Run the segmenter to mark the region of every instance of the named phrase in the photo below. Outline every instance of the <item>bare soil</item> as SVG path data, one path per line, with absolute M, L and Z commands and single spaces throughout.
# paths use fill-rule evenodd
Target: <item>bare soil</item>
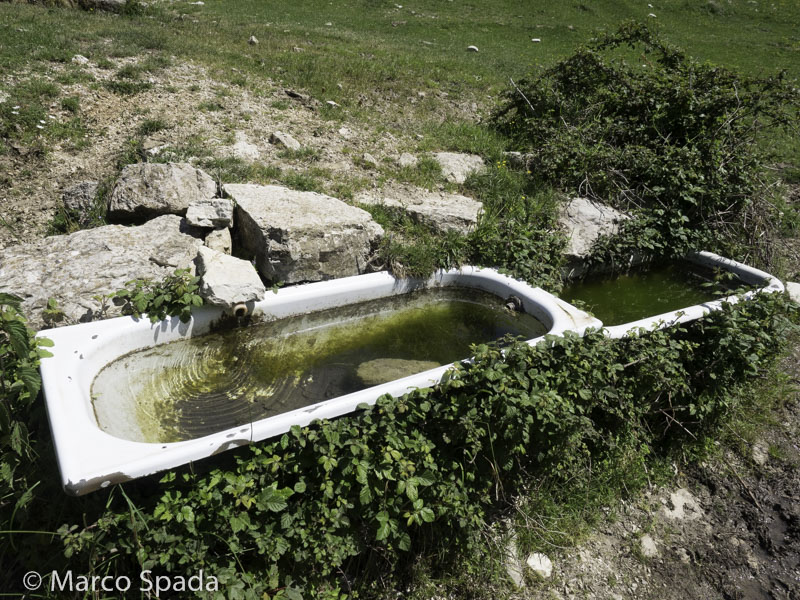
M 615 507 L 616 517 L 604 525 L 581 546 L 552 557 L 555 566 L 551 583 L 532 586 L 527 597 L 560 599 L 759 600 L 790 600 L 800 598 L 800 451 L 797 434 L 800 429 L 800 393 L 792 392 L 783 410 L 752 445 L 742 440 L 743 454 L 727 448 L 710 461 L 693 466 L 677 475 L 675 487 L 653 490 L 635 503 Z M 800 350 L 785 364 L 794 384 L 798 383 Z

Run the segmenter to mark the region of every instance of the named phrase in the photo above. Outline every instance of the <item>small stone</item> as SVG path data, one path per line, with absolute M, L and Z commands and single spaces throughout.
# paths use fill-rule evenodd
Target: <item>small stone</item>
M 365 152 L 362 156 L 362 160 L 364 164 L 371 166 L 369 167 L 377 168 L 379 165 L 378 161 L 371 153 Z
M 196 260 L 197 274 L 201 276 L 200 293 L 210 304 L 222 306 L 232 306 L 236 304 L 257 301 L 264 298 L 266 290 L 254 267 L 250 262 L 227 255 L 203 246 L 199 248 Z
M 412 168 L 416 167 L 418 163 L 418 159 L 410 153 L 402 153 L 397 161 L 399 166 L 402 168 Z
M 442 170 L 442 174 L 446 180 L 453 183 L 462 184 L 471 173 L 483 170 L 484 166 L 483 160 L 480 156 L 468 154 L 448 152 L 434 153 L 433 157 L 440 165 Z
M 679 547 L 675 549 L 675 552 L 681 562 L 685 564 L 690 564 L 691 558 L 686 549 Z
M 300 150 L 301 146 L 299 142 L 289 134 L 281 131 L 274 131 L 270 137 L 270 143 L 283 147 L 290 150 Z
M 209 232 L 204 241 L 205 246 L 213 250 L 226 254 L 231 254 L 232 250 L 232 243 L 230 229 L 226 227 L 217 229 Z
M 210 199 L 198 199 L 191 202 L 187 208 L 186 217 L 187 222 L 190 226 L 220 228 L 230 226 L 233 218 L 233 202 L 225 198 L 212 198 Z
M 82 55 L 78 54 L 77 54 L 72 57 L 71 62 L 74 64 L 82 65 L 86 65 L 90 62 L 88 58 Z
M 256 160 L 260 158 L 260 152 L 257 146 L 248 141 L 245 133 L 241 131 L 234 132 L 236 141 L 232 147 L 234 157 L 246 160 Z
M 658 556 L 658 550 L 655 543 L 654 539 L 648 534 L 644 534 L 639 541 L 640 548 L 642 555 L 647 558 L 652 558 Z
M 768 447 L 763 442 L 759 442 L 753 445 L 752 452 L 752 456 L 753 460 L 757 465 L 762 466 L 766 464 L 769 460 L 769 456 Z
M 257 45 L 259 42 L 257 38 L 253 35 L 251 35 L 248 40 L 248 43 L 251 45 Z
M 326 104 L 332 107 L 339 107 L 339 104 L 332 100 L 328 100 L 327 99 Z
M 545 554 L 537 553 L 529 555 L 526 561 L 527 566 L 536 574 L 544 578 L 548 578 L 552 575 L 553 566 L 551 560 Z
M 670 502 L 672 510 L 665 506 L 663 509 L 665 516 L 672 519 L 679 520 L 687 520 L 689 521 L 698 519 L 704 514 L 702 509 L 692 494 L 686 488 L 681 488 L 670 494 Z

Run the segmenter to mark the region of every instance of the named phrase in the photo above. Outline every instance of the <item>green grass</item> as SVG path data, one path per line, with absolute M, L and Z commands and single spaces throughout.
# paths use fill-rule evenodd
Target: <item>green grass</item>
M 135 56 L 143 52 L 163 57 L 172 55 L 206 64 L 216 77 L 234 78 L 244 86 L 258 90 L 265 76 L 308 92 L 322 100 L 331 99 L 358 113 L 356 103 L 360 93 L 380 98 L 406 99 L 418 91 L 445 92 L 454 98 L 471 98 L 484 102 L 507 87 L 509 77 L 519 78 L 533 69 L 547 67 L 566 55 L 598 29 L 613 29 L 622 19 L 635 18 L 657 24 L 665 36 L 697 57 L 721 63 L 755 74 L 768 74 L 784 67 L 792 78 L 800 76 L 800 6 L 792 0 L 777 0 L 765 6 L 736 0 L 729 4 L 687 0 L 652 9 L 632 0 L 600 0 L 592 2 L 535 3 L 524 7 L 512 0 L 463 3 L 423 0 L 400 9 L 389 1 L 358 1 L 286 3 L 260 0 L 210 0 L 200 7 L 181 4 L 168 8 L 158 4 L 137 15 L 115 16 L 109 14 L 4 4 L 0 8 L 0 35 L 6 42 L 0 49 L 0 74 L 16 71 L 33 63 L 64 62 L 79 51 L 97 61 L 111 57 Z M 256 46 L 246 44 L 251 33 L 261 41 Z M 476 45 L 480 52 L 467 52 L 468 45 Z M 650 11 L 656 11 L 657 19 L 647 19 Z

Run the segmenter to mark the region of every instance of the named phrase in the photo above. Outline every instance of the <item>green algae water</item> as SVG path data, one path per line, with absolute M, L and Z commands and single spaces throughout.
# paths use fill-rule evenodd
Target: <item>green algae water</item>
M 679 262 L 640 271 L 635 271 L 612 277 L 590 277 L 565 286 L 559 296 L 568 302 L 579 301 L 607 326 L 618 325 L 703 303 L 718 298 L 724 289 L 721 285 L 704 285 L 713 280 L 713 273 L 695 265 Z
M 107 365 L 97 376 L 91 388 L 96 417 L 101 429 L 117 437 L 136 441 L 167 442 L 196 438 L 312 404 L 469 357 L 471 344 L 484 343 L 510 334 L 528 339 L 544 334 L 547 329 L 532 316 L 507 310 L 499 297 L 473 290 L 441 288 L 372 301 L 267 323 L 261 323 L 158 346 L 126 355 Z

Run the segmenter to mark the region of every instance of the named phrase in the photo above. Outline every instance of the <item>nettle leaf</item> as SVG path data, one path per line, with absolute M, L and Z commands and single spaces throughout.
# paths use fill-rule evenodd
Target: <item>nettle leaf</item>
M 29 333 L 26 325 L 22 320 L 13 319 L 3 323 L 2 327 L 8 337 L 9 342 L 14 352 L 19 358 L 23 358 L 27 357 L 30 351 Z

